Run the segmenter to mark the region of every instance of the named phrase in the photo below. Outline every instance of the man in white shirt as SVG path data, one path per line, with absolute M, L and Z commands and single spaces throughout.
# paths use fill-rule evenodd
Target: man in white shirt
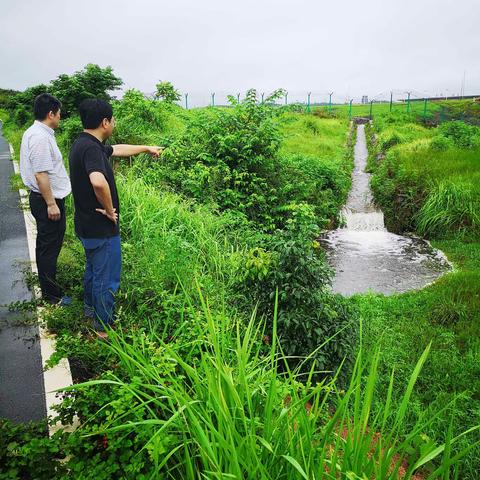
M 61 288 L 56 281 L 57 260 L 61 249 L 65 232 L 66 223 L 64 199 L 71 191 L 70 181 L 64 165 L 61 153 L 56 143 L 54 131 L 59 126 L 61 102 L 50 94 L 42 94 L 36 97 L 34 104 L 34 110 L 35 122 L 25 132 L 22 138 L 20 153 L 20 168 L 22 180 L 30 191 L 29 198 L 30 208 L 37 225 L 36 258 L 40 285 L 43 299 L 50 303 L 68 304 L 71 300 L 64 296 Z

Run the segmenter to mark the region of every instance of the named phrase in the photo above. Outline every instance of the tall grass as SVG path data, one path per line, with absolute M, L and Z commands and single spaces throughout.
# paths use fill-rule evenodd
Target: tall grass
M 348 388 L 344 392 L 336 388 L 336 377 L 315 384 L 311 381 L 313 369 L 304 384 L 298 383 L 295 371 L 291 371 L 279 348 L 276 335 L 276 311 L 271 345 L 267 353 L 261 346 L 262 327 L 253 314 L 247 326 L 222 315 L 213 316 L 206 300 L 199 291 L 204 309 L 195 319 L 205 325 L 205 339 L 191 349 L 197 353 L 188 359 L 179 354 L 175 343 L 166 343 L 158 336 L 152 339 L 161 349 L 169 368 L 159 368 L 141 336 L 128 337 L 121 331 L 110 331 L 110 348 L 117 357 L 127 379 L 111 374 L 109 378 L 72 386 L 68 390 L 82 389 L 101 384 L 107 384 L 129 393 L 132 400 L 131 406 L 89 434 L 118 435 L 134 433 L 146 437 L 144 448 L 137 454 L 148 452 L 150 466 L 145 478 L 206 479 L 386 479 L 411 478 L 416 471 L 428 467 L 422 479 L 448 478 L 455 465 L 470 449 L 454 452 L 455 442 L 470 431 L 454 438 L 448 433 L 442 445 L 421 441 L 422 432 L 437 417 L 446 413 L 441 411 L 419 420 L 409 430 L 405 430 L 405 420 L 416 381 L 428 355 L 429 347 L 423 352 L 405 385 L 399 386 L 392 371 L 387 395 L 382 408 L 372 415 L 380 356 L 379 349 L 369 356 L 360 348 Z M 132 411 L 143 409 L 146 414 L 140 421 L 124 421 Z M 393 390 L 404 389 L 399 404 L 392 403 Z M 278 369 L 281 364 L 286 373 L 279 377 Z M 113 402 L 101 408 L 115 410 Z
M 441 237 L 447 232 L 455 231 L 462 234 L 476 232 L 480 232 L 480 189 L 473 186 L 469 183 L 455 183 L 451 181 L 442 181 L 431 191 L 416 218 L 417 229 L 420 234 Z
M 314 116 L 308 116 L 297 114 L 288 113 L 282 115 L 279 119 L 279 123 L 280 129 L 284 137 L 281 148 L 280 153 L 285 154 L 291 153 L 298 154 L 310 154 L 320 159 L 341 164 L 345 157 L 345 144 L 348 131 L 348 121 L 341 119 L 320 119 Z

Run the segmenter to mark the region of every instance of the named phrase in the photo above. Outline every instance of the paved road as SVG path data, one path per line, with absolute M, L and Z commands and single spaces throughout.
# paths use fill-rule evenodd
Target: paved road
M 23 422 L 42 419 L 46 416 L 45 393 L 40 348 L 38 326 L 25 325 L 25 314 L 9 312 L 6 305 L 14 301 L 29 300 L 33 297 L 24 283 L 22 271 L 28 266 L 29 258 L 25 226 L 23 214 L 19 207 L 20 198 L 18 193 L 10 188 L 10 177 L 14 171 L 10 156 L 9 146 L 2 134 L 0 121 L 0 417 L 7 418 L 16 422 Z

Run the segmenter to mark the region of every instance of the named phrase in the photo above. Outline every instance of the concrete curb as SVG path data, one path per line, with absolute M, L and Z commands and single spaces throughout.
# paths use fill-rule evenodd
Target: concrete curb
M 55 351 L 55 335 L 49 334 L 42 322 L 42 307 L 38 307 L 37 310 L 39 321 L 40 347 L 42 360 L 47 416 L 55 416 L 54 406 L 61 403 L 61 399 L 56 396 L 56 390 L 72 385 L 73 383 L 69 362 L 67 358 L 63 358 L 56 366 L 46 369 L 46 363 L 51 356 Z M 24 217 L 32 272 L 38 274 L 35 254 L 36 234 L 36 223 L 29 209 L 28 192 L 24 189 L 19 189 L 20 199 Z M 52 435 L 61 428 L 72 431 L 80 424 L 76 416 L 72 425 L 65 426 L 59 422 L 53 425 L 49 425 L 49 435 Z M 16 174 L 20 173 L 18 161 L 14 159 L 14 150 L 11 144 L 9 144 L 14 170 Z M 41 293 L 38 287 L 34 287 L 34 298 L 40 298 Z

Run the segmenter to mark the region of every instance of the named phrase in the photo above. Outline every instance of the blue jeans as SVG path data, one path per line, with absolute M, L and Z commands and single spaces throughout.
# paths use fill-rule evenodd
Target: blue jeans
M 100 331 L 104 331 L 104 325 L 111 326 L 115 320 L 114 307 L 114 303 L 115 295 L 118 290 L 120 282 L 121 262 L 121 257 L 120 236 L 114 236 L 105 238 L 80 238 L 85 251 L 86 263 L 84 277 L 84 291 L 85 315 L 93 318 L 93 325 L 96 330 Z

